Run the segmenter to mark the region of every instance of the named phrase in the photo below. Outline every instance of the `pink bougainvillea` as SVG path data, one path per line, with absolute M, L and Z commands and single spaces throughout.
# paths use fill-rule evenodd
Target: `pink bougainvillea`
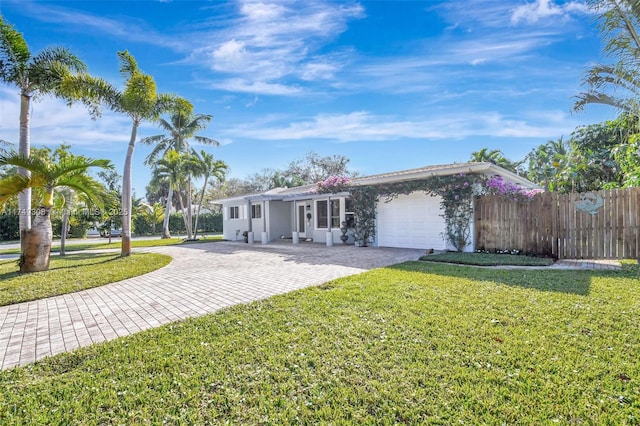
M 316 192 L 321 193 L 333 192 L 334 193 L 343 191 L 347 188 L 350 183 L 350 179 L 345 176 L 330 176 L 322 181 L 316 183 Z
M 488 179 L 485 183 L 488 194 L 501 195 L 509 197 L 530 199 L 543 190 L 537 189 L 529 189 L 523 188 L 511 182 L 507 182 L 500 176 L 495 176 Z

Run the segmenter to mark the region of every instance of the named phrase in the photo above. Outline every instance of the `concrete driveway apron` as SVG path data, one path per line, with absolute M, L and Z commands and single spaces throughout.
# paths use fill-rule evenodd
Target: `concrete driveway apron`
M 245 303 L 288 292 L 368 270 L 418 258 L 423 250 L 342 246 L 327 247 L 316 243 L 293 244 L 280 242 L 268 245 L 227 242 L 216 242 L 191 245 L 134 250 L 168 254 L 174 258 L 168 266 L 148 274 L 92 289 L 35 301 L 0 307 L 0 369 L 28 364 L 45 357 L 123 336 L 178 320 L 210 313 L 235 304 Z

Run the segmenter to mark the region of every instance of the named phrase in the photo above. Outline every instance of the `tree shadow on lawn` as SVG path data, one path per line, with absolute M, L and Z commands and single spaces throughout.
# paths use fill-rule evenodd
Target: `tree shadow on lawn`
M 87 262 L 80 265 L 75 264 L 69 265 L 62 265 L 50 267 L 47 271 L 41 271 L 44 272 L 68 269 L 74 269 L 80 266 L 92 266 L 107 263 L 121 258 L 119 254 L 114 254 L 114 255 L 106 258 L 102 258 L 93 262 Z M 63 257 L 56 257 L 56 263 L 68 261 L 74 261 L 90 259 L 97 257 L 95 253 L 76 253 L 66 255 Z M 1 274 L 0 275 L 0 281 L 3 280 L 12 278 L 23 275 L 19 270 L 17 270 Z M 16 259 L 11 259 L 6 262 L 16 264 L 16 268 L 18 268 Z M 99 253 L 102 255 L 107 255 L 110 253 Z
M 468 279 L 474 281 L 488 281 L 509 286 L 548 292 L 558 292 L 585 296 L 589 294 L 591 284 L 593 277 L 627 277 L 633 275 L 633 267 L 628 267 L 620 271 L 586 270 L 572 270 L 511 268 L 509 269 L 489 268 L 443 264 L 429 262 L 413 261 L 390 266 L 390 269 L 419 272 L 430 274 L 443 275 L 455 278 Z

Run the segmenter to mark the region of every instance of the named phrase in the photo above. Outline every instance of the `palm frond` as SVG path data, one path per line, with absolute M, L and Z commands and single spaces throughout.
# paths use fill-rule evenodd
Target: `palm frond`
M 31 56 L 28 46 L 21 33 L 19 32 L 0 15 L 0 80 L 20 86 L 20 82 L 25 69 Z
M 131 79 L 133 75 L 140 72 L 136 61 L 134 57 L 126 50 L 125 51 L 117 52 L 118 57 L 120 62 L 120 66 L 119 70 L 121 75 L 126 82 Z
M 94 77 L 88 74 L 69 75 L 64 77 L 59 87 L 59 94 L 70 104 L 77 102 L 81 102 L 88 107 L 92 117 L 96 117 L 100 116 L 100 105 L 107 105 L 107 107 L 116 112 L 123 112 L 122 101 L 122 93 L 116 88 L 104 79 Z
M 0 154 L 0 166 L 9 165 L 19 167 L 28 170 L 33 173 L 40 174 L 44 174 L 48 169 L 48 164 L 42 159 L 36 156 L 27 157 L 27 156 L 13 152 Z
M 194 140 L 195 140 L 199 143 L 209 145 L 218 146 L 221 144 L 216 140 L 211 138 L 199 136 L 193 136 Z
M 77 192 L 83 194 L 95 205 L 99 208 L 102 208 L 106 204 L 110 197 L 108 192 L 102 184 L 88 175 L 79 173 L 62 177 L 57 182 L 57 187 L 63 187 L 72 189 Z
M 30 186 L 31 178 L 21 174 L 17 174 L 0 180 L 0 205 L 4 204 L 7 201 Z

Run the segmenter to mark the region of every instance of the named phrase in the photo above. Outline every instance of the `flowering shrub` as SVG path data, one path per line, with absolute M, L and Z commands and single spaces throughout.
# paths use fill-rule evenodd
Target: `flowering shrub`
M 350 179 L 345 176 L 330 176 L 324 180 L 316 183 L 316 192 L 321 193 L 336 193 L 346 191 L 348 186 L 350 183 Z
M 538 189 L 525 189 L 511 182 L 507 182 L 500 176 L 495 176 L 490 178 L 484 183 L 488 194 L 495 195 L 500 195 L 519 200 L 526 200 L 532 198 L 543 190 Z

